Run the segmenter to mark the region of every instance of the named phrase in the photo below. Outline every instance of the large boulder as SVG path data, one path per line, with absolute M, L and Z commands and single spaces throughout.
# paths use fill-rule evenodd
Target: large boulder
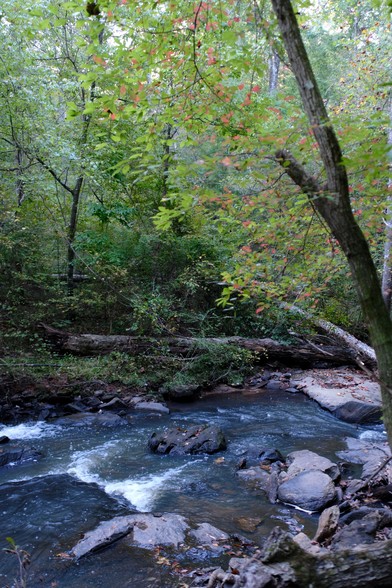
M 380 406 L 364 402 L 353 400 L 351 400 L 334 409 L 333 413 L 337 418 L 346 422 L 360 424 L 375 424 L 381 422 L 382 411 Z
M 227 443 L 224 435 L 221 429 L 216 426 L 201 425 L 197 426 L 193 426 L 187 429 L 175 428 L 158 433 L 153 433 L 150 438 L 148 444 L 149 448 L 155 453 L 176 455 L 193 454 L 212 454 L 226 449 Z
M 281 484 L 278 489 L 278 496 L 279 500 L 285 503 L 291 504 L 309 511 L 321 511 L 332 502 L 336 497 L 336 489 L 332 480 L 327 474 L 317 470 L 304 471 L 287 480 Z
M 337 480 L 340 476 L 340 471 L 338 465 L 332 462 L 328 459 L 308 450 L 300 450 L 288 454 L 286 462 L 289 466 L 286 474 L 289 479 L 304 471 L 318 470 L 325 473 L 333 480 Z

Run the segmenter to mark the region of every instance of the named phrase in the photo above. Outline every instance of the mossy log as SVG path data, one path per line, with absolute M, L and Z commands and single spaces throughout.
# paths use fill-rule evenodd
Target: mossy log
M 286 365 L 294 365 L 299 367 L 353 365 L 358 365 L 358 355 L 367 366 L 374 367 L 369 358 L 362 357 L 351 348 L 335 345 L 320 345 L 310 344 L 304 341 L 289 345 L 280 343 L 269 338 L 252 338 L 234 337 L 212 338 L 196 338 L 176 336 L 158 337 L 160 338 L 120 335 L 74 334 L 59 330 L 46 325 L 42 325 L 49 340 L 62 352 L 85 356 L 103 355 L 116 351 L 136 355 L 154 352 L 166 353 L 183 357 L 189 357 L 199 355 L 213 349 L 216 345 L 227 345 L 236 346 L 253 352 L 261 365 L 271 362 L 279 362 Z

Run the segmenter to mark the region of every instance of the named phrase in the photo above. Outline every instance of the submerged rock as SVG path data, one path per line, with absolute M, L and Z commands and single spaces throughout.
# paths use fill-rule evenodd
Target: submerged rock
M 78 413 L 56 419 L 56 424 L 65 425 L 73 424 L 80 426 L 97 426 L 114 427 L 128 424 L 127 420 L 112 412 L 104 412 L 100 413 Z
M 148 444 L 149 448 L 155 453 L 176 455 L 193 454 L 204 454 L 202 453 L 212 454 L 226 449 L 227 443 L 224 435 L 221 429 L 216 426 L 200 425 L 202 426 L 194 426 L 187 429 L 173 428 L 160 433 L 153 433 L 150 438 Z
M 29 461 L 36 461 L 44 456 L 44 455 L 33 447 L 26 447 L 18 445 L 11 447 L 7 444 L 7 448 L 0 448 L 0 467 L 19 464 Z
M 247 469 L 241 469 L 236 472 L 238 477 L 245 481 L 262 490 L 267 491 L 269 485 L 270 479 L 270 474 L 266 471 L 262 469 L 258 466 L 254 466 Z

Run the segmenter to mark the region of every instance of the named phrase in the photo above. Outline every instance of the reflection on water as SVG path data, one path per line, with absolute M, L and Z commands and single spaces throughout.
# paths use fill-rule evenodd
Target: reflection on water
M 38 422 L 9 427 L 0 425 L 0 434 L 32 445 L 45 454 L 42 460 L 2 470 L 0 492 L 0 546 L 6 547 L 5 537 L 10 536 L 32 554 L 29 588 L 36 586 L 50 586 L 51 581 L 58 581 L 59 588 L 90 586 L 107 588 L 115 586 L 168 587 L 178 584 L 155 566 L 150 553 L 128 547 L 126 557 L 122 551 L 125 547 L 112 548 L 78 563 L 57 561 L 56 551 L 67 551 L 82 533 L 94 527 L 100 521 L 136 508 L 142 511 L 177 512 L 187 517 L 193 522 L 208 522 L 228 532 L 238 532 L 258 541 L 277 524 L 293 531 L 303 528 L 312 534 L 316 524 L 316 518 L 283 505 L 272 505 L 267 502 L 262 492 L 248 487 L 236 477 L 235 470 L 238 460 L 248 449 L 277 448 L 285 455 L 290 451 L 307 448 L 336 461 L 335 452 L 344 448 L 344 436 L 379 438 L 384 435 L 380 427 L 364 428 L 340 422 L 301 395 L 265 391 L 258 397 L 244 396 L 214 397 L 189 405 L 172 405 L 172 415 L 148 415 L 135 413 L 130 424 L 119 428 L 67 426 Z M 229 442 L 228 450 L 220 455 L 225 459 L 216 461 L 217 456 L 157 456 L 148 452 L 147 443 L 150 434 L 167 426 L 185 427 L 202 422 L 222 426 Z M 15 568 L 9 556 L 2 554 L 0 558 L 0 586 L 11 581 Z M 239 521 L 261 519 L 251 533 L 239 527 Z M 41 476 L 41 482 L 20 482 Z

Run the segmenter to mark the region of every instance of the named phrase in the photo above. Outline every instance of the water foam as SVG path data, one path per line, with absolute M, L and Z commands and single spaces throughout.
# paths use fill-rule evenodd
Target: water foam
M 105 491 L 109 494 L 116 496 L 122 496 L 136 508 L 141 511 L 148 511 L 152 509 L 154 504 L 164 488 L 167 491 L 170 487 L 170 480 L 174 481 L 179 473 L 192 464 L 188 463 L 178 467 L 170 469 L 163 473 L 154 474 L 138 479 L 128 479 L 121 481 L 110 482 L 105 485 Z
M 163 487 L 166 491 L 170 486 L 170 480 L 174 480 L 183 469 L 195 463 L 195 461 L 190 462 L 163 472 L 148 475 L 138 478 L 130 478 L 122 480 L 109 480 L 105 477 L 98 474 L 99 467 L 104 462 L 109 462 L 118 445 L 118 441 L 111 440 L 99 446 L 89 450 L 77 451 L 72 454 L 71 462 L 67 469 L 67 473 L 87 483 L 95 483 L 102 487 L 107 494 L 124 498 L 139 510 L 144 511 L 150 510 L 161 492 Z
M 25 423 L 12 426 L 0 425 L 0 436 L 6 436 L 12 439 L 34 439 L 46 437 L 54 437 L 61 431 L 62 426 L 49 424 L 43 421 L 39 421 L 37 422 Z
M 102 486 L 105 483 L 96 472 L 99 464 L 104 460 L 109 457 L 112 448 L 118 444 L 118 441 L 112 440 L 92 449 L 73 452 L 71 458 L 71 462 L 67 469 L 67 473 L 87 483 L 97 483 Z

